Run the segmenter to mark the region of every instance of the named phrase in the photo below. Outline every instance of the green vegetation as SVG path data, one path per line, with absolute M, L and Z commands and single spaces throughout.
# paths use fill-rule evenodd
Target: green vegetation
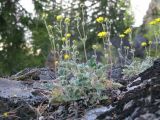
M 101 101 L 99 100 L 104 100 L 108 99 L 108 95 L 103 92 L 107 89 L 116 89 L 121 86 L 121 85 L 112 81 L 108 80 L 107 79 L 106 71 L 108 66 L 101 63 L 96 63 L 95 57 L 93 57 L 85 63 L 77 63 L 73 60 L 60 61 L 59 65 L 58 66 L 57 76 L 58 76 L 56 84 L 53 84 L 52 97 L 51 99 L 53 104 L 57 103 L 58 102 L 59 103 L 77 100 L 83 100 L 87 102 L 92 104 Z
M 156 59 L 148 56 L 144 59 L 141 59 L 135 58 L 131 64 L 125 66 L 125 69 L 124 67 L 123 72 L 124 76 L 123 77 L 127 79 L 128 78 L 130 78 L 139 74 L 143 72 L 147 69 L 153 65 L 153 61 Z
M 129 76 L 129 78 L 135 75 L 137 75 L 144 71 L 148 68 L 152 66 L 153 65 L 153 61 L 160 57 L 158 50 L 159 50 L 159 41 L 160 35 L 159 37 L 160 26 L 159 28 L 160 24 L 160 18 L 156 18 L 154 19 L 148 23 L 147 22 L 146 28 L 150 28 L 149 29 L 147 32 L 149 33 L 144 36 L 149 39 L 147 40 L 149 41 L 143 42 L 142 41 L 141 45 L 145 50 L 145 59 L 133 58 L 132 63 L 128 65 L 124 66 L 127 68 L 123 69 L 124 78 L 128 78 Z
M 118 58 L 114 51 L 118 51 L 123 55 L 124 63 L 120 63 L 123 68 L 124 66 L 123 73 L 125 78 L 129 78 L 142 72 L 152 65 L 153 61 L 159 56 L 158 52 L 159 48 L 159 28 L 160 18 L 155 19 L 149 23 L 150 31 L 144 36 L 150 40 L 139 43 L 145 52 L 145 59 L 137 59 L 134 54 L 135 52 L 133 37 L 134 32 L 131 26 L 133 22 L 133 18 L 129 12 L 130 1 L 126 0 L 121 0 L 117 2 L 110 0 L 97 0 L 91 3 L 90 7 L 86 4 L 87 0 L 76 0 L 75 3 L 67 3 L 72 6 L 66 10 L 61 5 L 56 2 L 39 0 L 34 1 L 36 16 L 33 17 L 25 11 L 23 11 L 23 7 L 16 1 L 0 1 L 2 7 L 0 10 L 1 13 L 0 18 L 1 23 L 0 34 L 0 75 L 8 75 L 18 71 L 26 67 L 40 67 L 44 66 L 45 60 L 49 52 L 58 54 L 59 59 L 53 63 L 55 67 L 54 70 L 58 80 L 53 84 L 51 100 L 54 103 L 58 102 L 59 103 L 82 99 L 90 103 L 96 103 L 102 100 L 108 100 L 108 95 L 103 93 L 107 89 L 116 89 L 121 86 L 120 84 L 113 82 L 111 77 L 113 65 L 117 64 Z M 118 37 L 120 41 L 120 48 L 113 47 L 111 40 L 114 37 Z M 99 62 L 97 52 L 103 53 L 101 60 Z M 130 44 L 123 46 L 123 40 L 127 41 Z M 131 64 L 127 61 L 130 54 L 131 54 Z M 93 10 L 89 11 L 91 6 Z
M 106 30 L 110 27 L 108 25 L 110 21 L 109 20 L 104 18 L 105 17 L 99 17 L 95 20 L 102 25 L 103 29 L 104 30 L 100 32 L 96 35 L 103 40 L 103 46 L 104 54 L 110 53 L 108 57 L 106 54 L 105 58 L 110 57 L 111 59 L 105 64 L 98 62 L 97 63 L 96 57 L 97 59 L 96 51 L 98 47 L 96 46 L 98 45 L 93 45 L 92 48 L 93 48 L 95 53 L 91 58 L 87 58 L 86 46 L 87 36 L 85 29 L 85 25 L 84 20 L 82 20 L 82 24 L 76 19 L 82 19 L 78 16 L 77 15 L 75 19 L 77 22 L 77 30 L 79 33 L 80 42 L 83 44 L 83 49 L 85 58 L 85 62 L 84 63 L 79 62 L 79 63 L 76 61 L 81 61 L 79 56 L 79 52 L 77 48 L 79 44 L 78 41 L 74 40 L 72 42 L 72 35 L 69 28 L 71 20 L 67 16 L 65 19 L 62 15 L 58 15 L 56 18 L 57 23 L 55 26 L 47 25 L 47 24 L 46 20 L 48 15 L 44 13 L 42 16 L 42 20 L 43 19 L 47 29 L 49 35 L 53 53 L 58 53 L 60 57 L 59 61 L 55 61 L 57 68 L 55 68 L 56 75 L 58 80 L 55 85 L 53 83 L 52 97 L 51 99 L 53 103 L 60 102 L 78 100 L 82 99 L 88 102 L 93 103 L 97 102 L 104 99 L 107 99 L 107 95 L 103 94 L 103 92 L 107 89 L 115 89 L 121 86 L 121 85 L 112 81 L 108 80 L 109 76 L 107 76 L 107 69 L 112 69 L 112 57 L 110 37 L 110 32 Z M 54 30 L 55 28 L 57 31 L 56 38 L 54 35 L 52 31 Z M 57 48 L 57 44 L 59 41 L 63 43 L 59 44 L 58 45 L 61 49 Z M 82 31 L 80 31 L 79 26 L 82 25 Z M 109 45 L 108 49 L 104 46 Z M 81 4 L 82 10 L 83 13 L 83 7 Z
M 52 51 L 55 53 L 59 52 L 58 53 L 60 57 L 59 61 L 55 61 L 55 64 L 57 64 L 57 68 L 55 68 L 56 73 L 57 77 L 57 81 L 56 84 L 53 84 L 52 95 L 51 101 L 54 103 L 58 103 L 76 100 L 80 100 L 82 99 L 86 101 L 91 103 L 95 103 L 101 100 L 107 100 L 107 95 L 103 94 L 106 89 L 115 89 L 121 86 L 121 85 L 110 80 L 112 78 L 106 73 L 112 72 L 112 65 L 116 64 L 113 58 L 114 55 L 111 49 L 116 49 L 112 45 L 110 40 L 110 36 L 111 32 L 110 25 L 111 24 L 109 19 L 103 16 L 97 17 L 96 22 L 101 25 L 102 29 L 101 31 L 97 33 L 98 40 L 102 40 L 103 44 L 102 45 L 104 59 L 109 60 L 105 63 L 97 62 L 97 58 L 96 51 L 99 47 L 95 44 L 92 45 L 94 55 L 88 59 L 86 49 L 86 44 L 88 36 L 85 30 L 84 16 L 80 17 L 81 16 L 76 16 L 73 20 L 77 21 L 77 31 L 79 33 L 79 37 L 80 41 L 73 40 L 72 35 L 69 28 L 72 21 L 70 18 L 59 15 L 56 18 L 57 23 L 55 26 L 47 25 L 46 19 L 48 15 L 43 13 L 42 17 L 46 26 L 50 39 L 52 47 Z M 118 36 L 121 38 L 128 37 L 128 41 L 130 44 L 130 46 L 125 46 L 126 55 L 124 56 L 125 62 L 123 65 L 126 67 L 123 70 L 124 77 L 127 78 L 137 75 L 145 70 L 150 67 L 153 63 L 154 58 L 151 57 L 151 49 L 152 41 L 146 42 L 141 42 L 141 47 L 145 49 L 146 59 L 142 60 L 138 59 L 134 56 L 134 44 L 132 38 L 132 30 L 130 27 L 125 30 Z M 80 43 L 79 42 L 83 43 L 83 54 L 85 57 L 85 62 L 76 62 L 81 60 L 79 54 L 78 47 Z M 131 64 L 125 64 L 128 58 L 129 51 L 132 55 L 132 60 Z M 57 33 L 55 37 L 52 31 L 54 30 Z M 82 30 L 79 29 L 80 25 L 82 25 Z M 159 24 L 159 21 L 156 21 L 156 24 Z M 119 47 L 121 52 L 122 46 Z M 77 20 L 82 19 L 82 22 L 79 21 Z M 82 10 L 83 13 L 83 7 L 81 4 Z M 62 44 L 56 44 L 60 42 Z M 157 56 L 157 54 L 154 55 Z
M 69 28 L 72 40 L 76 40 L 80 43 L 78 46 L 78 51 L 79 49 L 81 59 L 85 60 L 86 58 L 83 53 L 84 45 L 84 41 L 83 43 L 79 42 L 80 38 L 75 37 L 80 35 L 77 31 L 77 26 L 80 31 L 84 30 L 81 24 L 82 20 L 85 24 L 85 28 L 87 37 L 87 41 L 85 42 L 86 50 L 88 53 L 91 51 L 92 47 L 91 43 L 95 44 L 102 45 L 103 41 L 96 41 L 99 39 L 95 33 L 102 30 L 101 24 L 95 24 L 95 19 L 99 16 L 104 16 L 111 20 L 112 24 L 110 27 L 111 31 L 110 35 L 114 38 L 115 32 L 121 31 L 132 23 L 131 15 L 128 14 L 129 2 L 128 0 L 126 1 L 121 0 L 117 2 L 110 0 L 95 0 L 87 4 L 88 0 L 75 0 L 74 2 L 68 3 L 67 9 L 58 2 L 53 2 L 49 0 L 46 1 L 42 0 L 33 0 L 33 4 L 35 8 L 35 15 L 33 16 L 24 9 L 19 3 L 20 0 L 12 1 L 7 1 L 1 0 L 0 3 L 1 7 L 0 8 L 0 64 L 0 76 L 10 75 L 15 73 L 27 67 L 43 67 L 46 60 L 48 54 L 51 50 L 51 45 L 49 41 L 48 36 L 44 22 L 41 18 L 42 14 L 45 13 L 49 15 L 45 21 L 53 26 L 57 24 L 55 21 L 57 15 L 63 13 L 67 17 L 71 19 L 71 23 Z M 55 37 L 57 41 L 57 39 L 55 31 L 53 31 Z M 74 17 L 77 16 L 77 20 L 73 21 Z M 86 35 L 81 37 L 85 40 Z M 83 4 L 83 15 L 81 9 Z M 80 22 L 79 26 L 76 25 Z M 91 13 L 87 12 L 91 10 Z M 58 44 L 62 44 L 61 42 Z

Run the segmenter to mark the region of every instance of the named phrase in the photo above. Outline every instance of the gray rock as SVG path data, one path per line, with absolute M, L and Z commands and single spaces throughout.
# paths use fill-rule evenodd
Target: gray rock
M 35 119 L 37 118 L 37 112 L 32 108 L 36 107 L 42 103 L 45 102 L 47 103 L 48 102 L 48 98 L 50 94 L 50 91 L 47 89 L 43 88 L 39 85 L 39 87 L 33 87 L 35 86 L 34 84 L 43 84 L 39 81 L 18 81 L 6 79 L 0 78 L 0 116 L 1 114 L 0 120 L 6 117 L 2 115 L 6 112 L 14 114 L 15 115 L 11 116 L 9 115 L 6 120 L 14 120 L 14 119 L 16 116 L 20 118 L 20 120 L 24 120 Z
M 132 99 L 131 101 L 130 101 L 124 105 L 123 111 L 124 111 L 128 109 L 133 106 L 134 102 Z
M 107 111 L 109 111 L 114 107 L 111 106 L 107 106 L 109 107 L 102 107 L 93 109 L 87 112 L 81 120 L 95 120 L 98 118 L 96 117 L 102 114 Z
M 160 59 L 158 59 L 153 63 L 155 64 L 143 72 L 138 75 L 139 78 L 136 78 L 134 81 L 133 79 L 131 84 L 130 81 L 127 86 L 127 90 L 124 91 L 120 93 L 117 100 L 111 104 L 114 108 L 110 111 L 106 111 L 106 112 L 102 114 L 97 117 L 98 120 L 107 120 L 104 118 L 109 117 L 113 117 L 114 120 L 160 120 L 159 110 L 160 108 L 160 93 L 159 95 L 160 89 L 160 78 L 159 80 L 160 72 Z
M 38 95 L 32 94 L 39 89 L 40 91 L 41 89 L 41 92 L 45 91 L 46 93 L 47 89 L 40 87 L 42 86 L 42 83 L 39 81 L 33 81 L 28 84 L 24 81 L 18 81 L 0 78 L 0 98 L 11 99 L 13 98 L 14 100 L 18 99 L 16 100 L 21 101 L 25 100 L 24 101 L 29 103 L 30 104 L 36 103 L 39 102 L 35 100 L 39 99 L 40 99 L 40 98 L 45 100 L 47 98 L 45 97 L 41 94 L 36 94 Z M 37 87 L 36 88 L 34 84 L 38 84 L 36 85 L 38 86 L 39 83 L 39 87 Z M 40 85 L 41 83 L 41 86 Z M 47 94 L 46 95 L 47 97 Z
M 27 68 L 23 70 L 14 75 L 11 76 L 10 79 L 21 80 L 52 80 L 56 78 L 56 75 L 53 69 L 49 68 Z
M 158 118 L 153 114 L 149 113 L 145 113 L 147 114 L 144 114 L 137 118 L 134 119 L 136 120 L 159 120 L 159 118 Z
M 145 16 L 143 22 L 144 20 L 144 24 L 146 24 L 152 20 L 157 17 L 159 17 L 160 7 L 160 1 L 158 0 L 151 0 L 151 2 L 149 6 L 149 8 Z

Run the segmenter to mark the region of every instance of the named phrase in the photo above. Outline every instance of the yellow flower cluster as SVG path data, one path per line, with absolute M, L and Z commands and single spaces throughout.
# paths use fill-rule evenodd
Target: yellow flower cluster
M 130 47 L 128 46 L 124 46 L 124 48 L 128 50 Z
M 149 24 L 151 25 L 155 25 L 156 23 L 156 21 L 150 21 Z
M 65 18 L 64 22 L 67 24 L 71 23 L 70 22 L 70 18 Z
M 63 36 L 61 40 L 63 41 L 61 42 L 66 42 L 69 37 L 70 39 L 71 35 L 70 33 L 67 33 L 64 38 Z
M 66 24 L 70 24 L 70 18 L 66 17 L 65 20 L 64 17 L 62 15 L 58 15 L 57 17 L 56 15 L 56 20 L 59 22 L 61 22 L 64 18 L 64 23 Z
M 67 54 L 64 54 L 64 59 L 67 60 L 71 57 Z
M 103 23 L 105 19 L 103 18 L 105 17 L 99 17 L 95 20 L 99 23 Z
M 98 48 L 98 46 L 96 45 L 92 45 L 92 49 L 97 50 Z
M 48 25 L 49 30 L 50 29 L 53 29 L 53 26 L 52 25 Z
M 58 15 L 57 17 L 56 15 L 56 20 L 58 21 L 62 21 L 64 17 L 62 15 Z
M 126 34 L 128 34 L 132 32 L 132 29 L 131 28 L 127 28 L 124 32 Z
M 160 23 L 160 18 L 157 18 L 153 20 L 148 23 L 148 24 L 152 25 L 156 25 L 156 24 Z
M 67 40 L 64 36 L 62 39 L 62 42 L 65 42 Z
M 146 47 L 147 45 L 151 45 L 152 43 L 151 39 L 150 41 L 146 42 L 142 42 L 141 45 L 142 47 Z
M 100 38 L 105 38 L 107 36 L 107 32 L 103 31 L 101 32 L 99 32 L 97 36 Z
M 124 34 L 120 34 L 119 36 L 120 38 L 124 38 L 126 36 Z
M 160 18 L 156 18 L 155 20 L 156 22 L 160 22 Z
M 70 32 L 69 34 L 68 32 L 66 35 L 66 38 L 70 38 L 71 36 Z
M 49 16 L 48 15 L 47 13 L 42 13 L 42 18 L 45 19 Z
M 152 43 L 151 39 L 148 43 L 150 46 Z
M 128 28 L 124 31 L 125 32 L 119 35 L 120 38 L 124 38 L 125 36 L 126 35 L 132 32 L 132 29 L 130 28 Z
M 146 42 L 142 42 L 141 45 L 142 47 L 146 47 L 147 45 L 147 43 Z

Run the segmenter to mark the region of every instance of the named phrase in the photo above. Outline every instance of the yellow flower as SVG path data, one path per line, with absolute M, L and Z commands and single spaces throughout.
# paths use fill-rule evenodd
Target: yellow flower
M 128 46 L 124 46 L 125 49 L 129 49 L 131 47 Z
M 62 15 L 58 15 L 57 17 L 56 15 L 56 20 L 58 21 L 62 21 L 63 20 L 63 16 Z
M 142 42 L 141 45 L 142 47 L 146 47 L 147 45 L 147 43 L 146 42 Z
M 48 28 L 50 29 L 54 28 L 50 25 L 48 25 Z
M 64 57 L 65 60 L 67 60 L 71 57 L 67 54 L 65 54 Z
M 95 20 L 99 23 L 103 23 L 105 19 L 103 18 L 105 17 L 99 17 Z
M 160 22 L 160 18 L 156 18 L 155 20 L 158 24 Z
M 96 45 L 92 45 L 92 49 L 96 50 L 97 48 L 98 50 L 98 46 Z
M 124 34 L 120 34 L 119 36 L 120 38 L 124 38 L 126 36 Z
M 99 32 L 97 36 L 100 38 L 105 38 L 107 36 L 107 32 L 103 31 L 101 32 Z
M 48 14 L 46 13 L 42 13 L 42 19 L 46 19 L 48 16 Z
M 157 22 L 153 20 L 154 21 L 150 21 L 149 24 L 151 25 L 155 25 Z
M 70 18 L 65 18 L 65 21 L 63 21 L 67 24 L 71 23 L 70 22 Z
M 152 43 L 151 39 L 148 43 L 150 46 Z
M 9 113 L 8 112 L 4 112 L 3 115 L 4 117 L 8 117 L 9 115 Z
M 68 32 L 66 35 L 66 38 L 70 38 L 71 36 L 70 32 L 69 34 Z
M 126 29 L 124 33 L 127 34 L 131 33 L 133 31 L 131 30 L 133 29 L 130 28 Z
M 64 36 L 62 39 L 63 43 L 64 42 L 67 40 Z

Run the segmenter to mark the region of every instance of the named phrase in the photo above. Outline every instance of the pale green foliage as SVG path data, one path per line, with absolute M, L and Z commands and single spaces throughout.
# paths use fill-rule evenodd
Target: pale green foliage
M 68 101 L 78 100 L 82 99 L 87 101 L 90 103 L 94 103 L 100 100 L 107 99 L 107 96 L 105 92 L 104 91 L 108 88 L 117 88 L 121 86 L 120 84 L 114 83 L 110 80 L 107 80 L 107 73 L 106 71 L 109 66 L 100 63 L 96 63 L 96 61 L 94 57 L 93 57 L 85 63 L 77 63 L 72 60 L 64 61 L 60 61 L 58 71 L 59 89 L 62 89 L 62 91 L 57 94 L 59 101 L 58 99 L 59 102 Z M 56 96 L 52 96 L 52 101 L 53 103 L 58 100 Z M 53 93 L 58 91 L 54 91 L 54 88 Z
M 52 103 L 59 103 L 83 99 L 85 101 L 91 103 L 95 103 L 101 100 L 108 99 L 108 96 L 106 90 L 108 89 L 110 90 L 115 89 L 121 86 L 121 85 L 110 80 L 108 80 L 109 77 L 107 75 L 109 69 L 112 70 L 113 61 L 112 60 L 113 53 L 112 52 L 110 39 L 111 31 L 110 33 L 111 28 L 111 24 L 112 22 L 108 19 L 104 21 L 100 24 L 101 23 L 97 23 L 102 27 L 102 29 L 100 33 L 104 33 L 106 34 L 102 37 L 99 38 L 102 39 L 104 48 L 104 54 L 109 57 L 109 59 L 107 63 L 103 64 L 96 61 L 96 49 L 94 49 L 94 56 L 88 59 L 86 47 L 86 42 L 88 42 L 88 33 L 86 30 L 87 26 L 85 20 L 85 14 L 84 7 L 85 6 L 81 5 L 81 10 L 83 11 L 79 12 L 83 15 L 77 14 L 76 16 L 73 20 L 71 19 L 70 23 L 74 22 L 77 24 L 71 29 L 69 28 L 73 25 L 71 24 L 65 24 L 63 20 L 62 19 L 61 15 L 56 16 L 61 18 L 61 20 L 57 20 L 57 24 L 52 27 L 51 25 L 47 25 L 45 18 L 44 21 L 49 35 L 51 40 L 52 48 L 54 51 L 58 51 L 60 57 L 56 72 L 57 80 L 54 84 L 53 82 L 53 87 L 51 99 Z M 78 50 L 78 48 L 82 43 L 84 52 L 83 56 L 85 56 L 85 63 L 77 62 L 77 60 L 80 61 L 80 50 Z M 52 29 L 54 29 L 58 32 L 52 33 Z M 66 37 L 66 36 L 69 32 L 71 35 L 70 37 Z M 74 34 L 73 30 L 77 32 L 79 34 Z M 107 49 L 104 47 L 108 45 L 109 46 Z M 104 20 L 105 18 L 107 16 L 104 16 Z M 76 38 L 78 40 L 73 40 Z M 57 47 L 57 43 L 59 47 Z M 75 30 L 73 29 L 76 28 Z M 53 45 L 52 43 L 53 40 Z M 58 43 L 60 42 L 61 44 Z
M 147 69 L 153 65 L 154 58 L 148 56 L 148 58 L 147 56 L 144 60 L 140 59 L 137 59 L 135 58 L 130 65 L 126 65 L 125 67 L 127 67 L 123 69 L 124 78 L 129 78 L 139 74 L 143 72 Z

